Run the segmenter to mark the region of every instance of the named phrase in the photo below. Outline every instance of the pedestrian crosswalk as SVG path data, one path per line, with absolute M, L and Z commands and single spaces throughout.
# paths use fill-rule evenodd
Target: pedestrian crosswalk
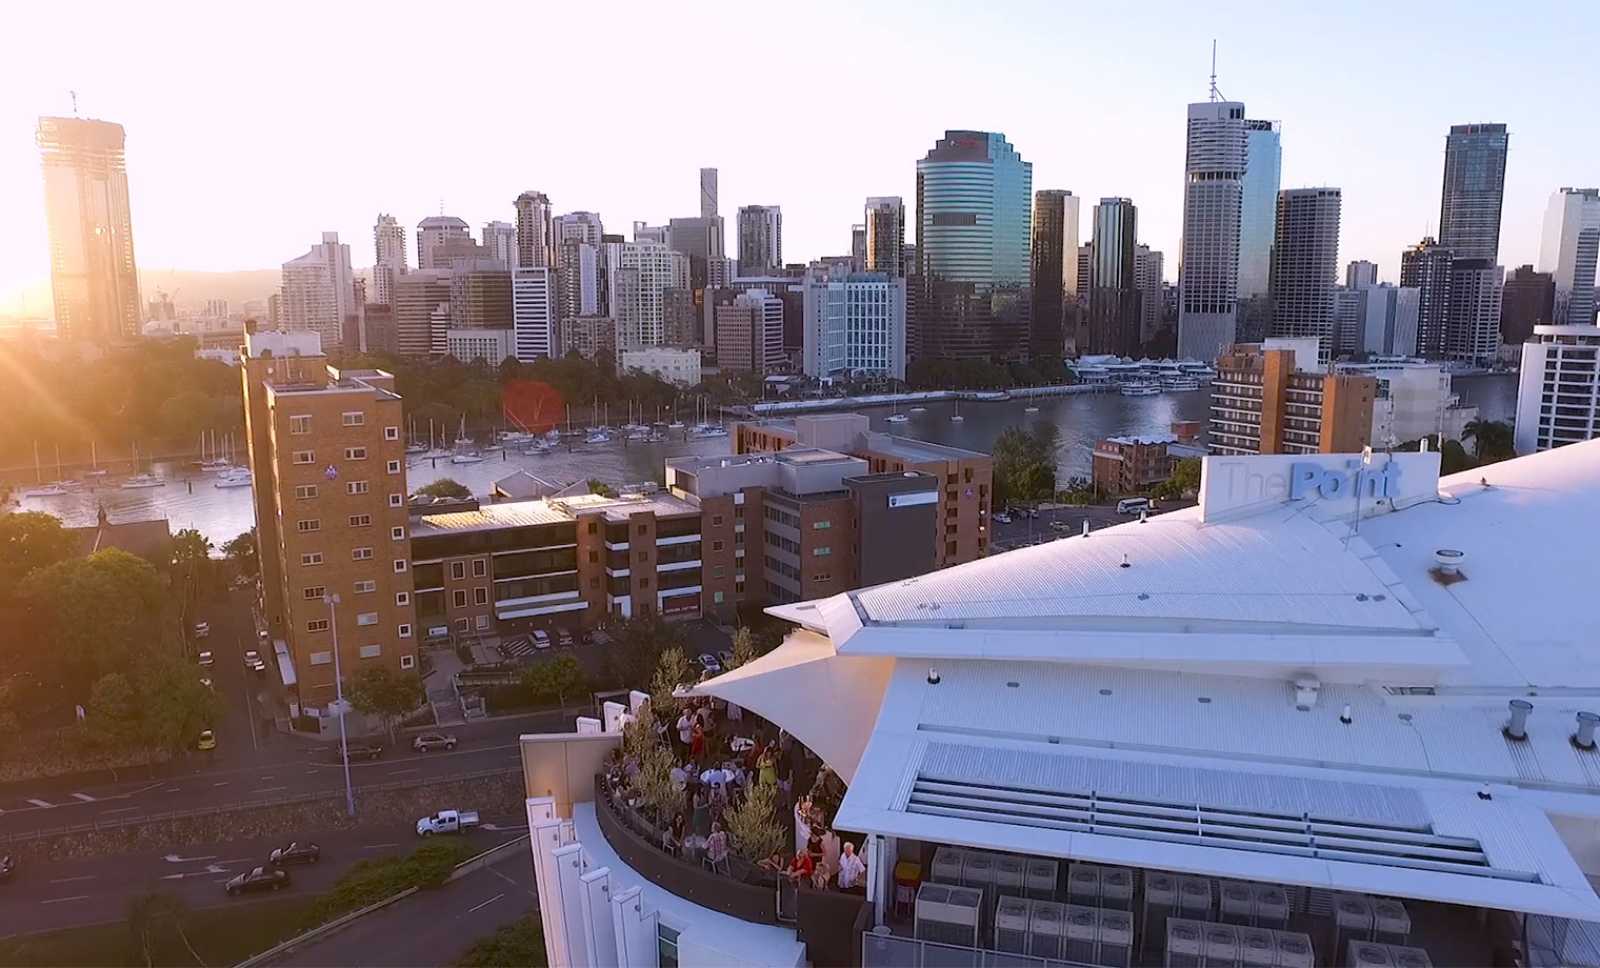
M 501 644 L 499 648 L 507 658 L 523 658 L 534 654 L 535 650 L 530 637 L 526 636 L 518 636 Z

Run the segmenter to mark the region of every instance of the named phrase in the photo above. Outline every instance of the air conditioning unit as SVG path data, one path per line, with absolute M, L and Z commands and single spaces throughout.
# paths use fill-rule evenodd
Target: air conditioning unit
M 1248 927 L 1240 927 L 1237 932 L 1239 947 L 1241 968 L 1275 968 L 1277 960 L 1277 950 L 1275 934 L 1271 929 Z
M 1390 945 L 1389 952 L 1396 968 L 1432 968 L 1431 959 L 1425 950 L 1417 947 Z
M 1058 885 L 1059 865 L 1057 861 L 1038 858 L 1028 858 L 1025 864 L 1025 892 L 1029 898 L 1051 900 L 1055 898 Z
M 1099 909 L 1092 907 L 1069 904 L 1066 908 L 1064 961 L 1087 965 L 1094 962 L 1098 941 Z
M 1071 863 L 1068 870 L 1068 903 L 1098 907 L 1101 895 L 1101 870 L 1097 865 L 1082 863 Z
M 1236 928 L 1232 925 L 1214 924 L 1205 924 L 1203 932 L 1203 941 L 1202 964 L 1203 968 L 1233 968 L 1237 965 L 1240 955 L 1240 947 Z
M 1411 918 L 1403 903 L 1392 899 L 1374 899 L 1372 906 L 1374 919 L 1373 936 L 1374 940 L 1391 945 L 1404 945 L 1408 941 L 1411 930 Z
M 1287 929 L 1290 910 L 1290 898 L 1288 892 L 1282 887 L 1276 885 L 1254 884 L 1255 926 L 1278 930 Z
M 1226 923 L 1247 926 L 1254 924 L 1255 895 L 1250 883 L 1226 880 L 1219 882 L 1219 921 Z
M 1210 920 L 1212 907 L 1212 885 L 1210 879 L 1195 877 L 1178 877 L 1177 910 L 1180 916 L 1190 919 L 1204 921 Z
M 1201 968 L 1204 948 L 1203 924 L 1174 917 L 1166 921 L 1166 947 L 1164 963 L 1165 968 Z
M 1373 923 L 1373 911 L 1371 899 L 1364 895 L 1338 893 L 1333 899 L 1333 952 L 1344 952 L 1351 941 L 1370 941 Z
M 960 883 L 965 887 L 984 888 L 992 887 L 995 882 L 995 855 L 979 851 L 969 851 L 966 855 Z
M 1106 867 L 1101 869 L 1100 892 L 1102 907 L 1126 911 L 1132 911 L 1135 880 L 1134 870 L 1125 868 Z
M 914 932 L 917 939 L 974 948 L 978 946 L 981 909 L 981 893 L 970 889 L 940 884 L 924 883 L 919 890 L 915 910 Z
M 1146 954 L 1152 947 L 1159 952 L 1166 939 L 1168 918 L 1175 914 L 1177 901 L 1178 879 L 1175 875 L 1156 871 L 1147 871 L 1144 880 L 1144 895 L 1142 920 L 1141 955 Z
M 1276 931 L 1275 935 L 1278 968 L 1314 968 L 1316 961 L 1315 952 L 1310 938 L 1307 934 Z
M 1016 897 L 1002 896 L 997 903 L 994 920 L 994 949 L 1003 953 L 1026 954 L 1030 921 L 1030 902 L 1026 899 Z
M 1129 968 L 1131 963 L 1134 935 L 1132 915 L 1129 911 L 1101 909 L 1099 915 L 1098 950 L 1095 964 L 1109 968 Z
M 948 846 L 941 846 L 936 849 L 931 867 L 931 881 L 943 884 L 960 884 L 967 851 L 961 848 Z
M 1057 960 L 1061 958 L 1064 945 L 1065 905 L 1054 901 L 1034 900 L 1031 905 L 1028 954 L 1033 957 Z
M 1394 968 L 1394 963 L 1387 945 L 1367 941 L 1351 940 L 1348 945 L 1345 963 L 1346 968 Z
M 996 855 L 994 867 L 994 885 L 997 893 L 1003 896 L 1022 897 L 1025 893 L 1026 868 L 1027 864 L 1025 858 L 1013 855 Z

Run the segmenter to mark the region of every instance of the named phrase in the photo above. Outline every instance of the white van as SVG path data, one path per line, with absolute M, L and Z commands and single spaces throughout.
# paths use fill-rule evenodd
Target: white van
M 1139 497 L 1135 498 L 1128 498 L 1120 500 L 1117 505 L 1117 513 L 1124 515 L 1136 514 L 1142 511 L 1153 509 L 1152 502 L 1148 498 Z

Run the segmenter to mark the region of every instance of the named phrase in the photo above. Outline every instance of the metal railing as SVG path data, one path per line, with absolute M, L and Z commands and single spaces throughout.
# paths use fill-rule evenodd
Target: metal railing
M 1085 963 L 1053 959 L 985 949 L 946 944 L 866 931 L 862 935 L 862 968 L 1095 968 Z
M 0 835 L 0 843 L 21 843 L 80 833 L 103 832 L 136 827 L 158 822 L 192 819 L 267 808 L 343 798 L 344 792 L 341 787 L 292 796 L 239 802 L 215 807 L 161 812 L 114 820 L 101 821 Z M 520 765 L 437 777 L 424 780 L 396 781 L 355 786 L 356 791 L 374 793 L 412 789 L 424 784 L 467 781 L 522 773 Z

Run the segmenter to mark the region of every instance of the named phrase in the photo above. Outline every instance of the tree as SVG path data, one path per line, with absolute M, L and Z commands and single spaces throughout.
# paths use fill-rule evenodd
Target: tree
M 63 527 L 59 518 L 42 512 L 18 512 L 0 515 L 0 599 L 15 593 L 24 579 L 34 572 L 71 557 L 76 550 L 76 541 Z
M 757 863 L 782 850 L 784 845 L 784 833 L 777 820 L 777 791 L 774 783 L 756 782 L 750 786 L 744 799 L 723 817 L 734 852 L 746 861 Z
M 555 699 L 558 705 L 565 706 L 565 696 L 578 694 L 586 686 L 586 677 L 580 664 L 571 656 L 560 656 L 549 662 L 540 662 L 525 669 L 520 678 L 520 684 L 533 701 Z
M 259 563 L 254 530 L 242 533 L 224 544 L 222 550 L 225 556 L 234 566 L 238 574 L 245 577 L 254 578 L 259 574 Z
M 364 714 L 380 716 L 393 743 L 395 723 L 416 710 L 424 702 L 425 694 L 420 677 L 413 673 L 396 672 L 386 667 L 377 666 L 363 669 L 346 685 L 345 693 L 354 709 Z
M 104 749 L 115 749 L 135 745 L 140 738 L 139 701 L 127 677 L 121 673 L 107 673 L 93 683 L 86 708 L 85 727 L 95 742 Z
M 587 481 L 590 493 L 610 498 L 617 498 L 617 492 L 609 485 L 597 479 L 592 478 Z
M 1482 462 L 1492 462 L 1515 457 L 1514 432 L 1512 426 L 1504 422 L 1492 421 L 1477 418 L 1464 425 L 1462 433 L 1463 440 L 1473 440 L 1475 454 Z
M 44 643 L 36 643 L 36 650 L 54 669 L 57 681 L 81 697 L 86 696 L 92 683 L 104 673 L 131 669 L 136 657 L 144 655 L 162 638 L 160 622 L 165 584 L 150 563 L 113 547 L 84 558 L 67 559 L 32 574 L 23 584 L 23 598 L 36 610 Z
M 134 678 L 141 707 L 141 739 L 149 746 L 171 752 L 178 752 L 189 748 L 201 731 L 212 727 L 220 716 L 221 704 L 215 692 L 199 681 L 191 665 L 174 655 L 148 656 Z
M 1180 459 L 1175 463 L 1171 476 L 1153 489 L 1152 496 L 1163 499 L 1177 499 L 1189 494 L 1197 494 L 1200 485 L 1201 461 L 1197 458 L 1192 459 Z
M 755 659 L 758 655 L 754 633 L 748 626 L 740 626 L 736 631 L 732 640 L 732 658 L 728 666 L 728 670 L 736 669 Z
M 688 661 L 682 650 L 674 646 L 661 651 L 656 670 L 650 684 L 651 705 L 658 715 L 669 719 L 679 711 L 681 700 L 673 694 L 680 687 L 693 681 Z
M 1015 502 L 1044 500 L 1054 494 L 1056 481 L 1056 453 L 1059 447 L 1059 429 L 1054 423 L 1044 422 L 1029 430 L 1018 427 L 1006 428 L 998 437 L 993 448 L 993 506 L 1003 507 Z
M 211 541 L 195 529 L 181 529 L 173 538 L 173 563 L 174 573 L 182 575 L 184 583 L 183 616 L 186 620 L 200 587 L 207 582 L 212 566 L 211 553 L 213 549 Z
M 1455 440 L 1446 440 L 1440 448 L 1441 462 L 1441 474 L 1447 474 L 1456 473 L 1476 466 L 1476 462 L 1468 455 L 1460 442 Z
M 450 478 L 440 478 L 417 489 L 414 493 L 418 495 L 435 498 L 458 499 L 467 499 L 472 497 L 472 492 L 468 487 Z

